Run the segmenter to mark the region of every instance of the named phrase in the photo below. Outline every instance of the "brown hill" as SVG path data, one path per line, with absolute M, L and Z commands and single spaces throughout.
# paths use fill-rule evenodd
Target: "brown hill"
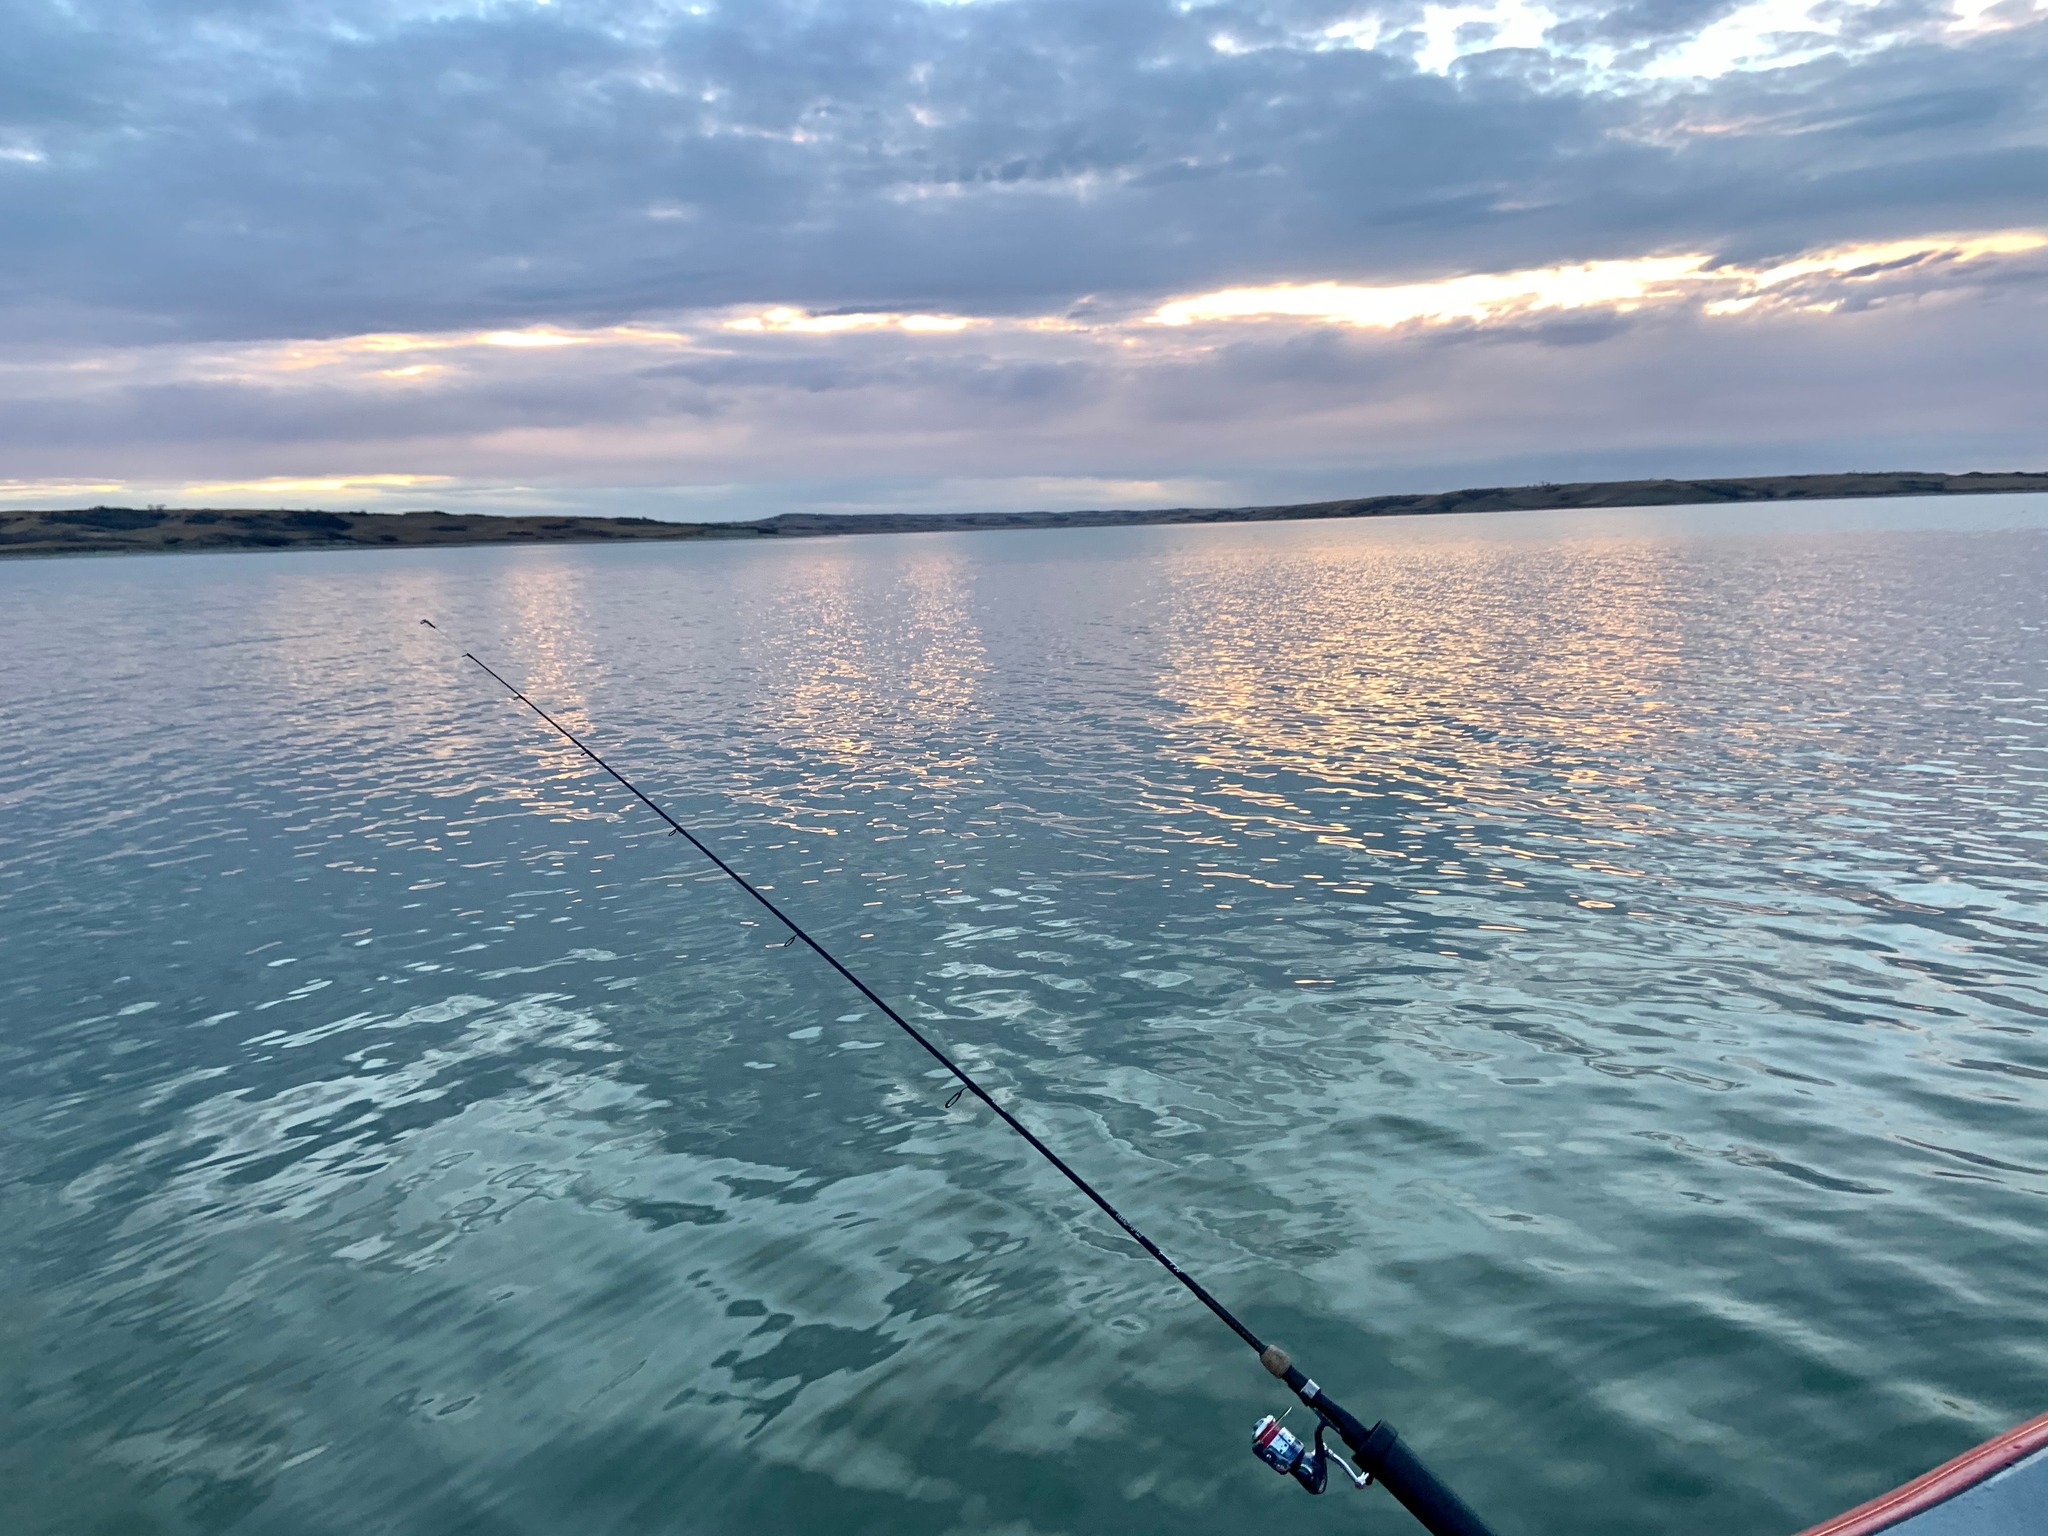
M 636 518 L 454 514 L 432 511 L 385 514 L 322 511 L 135 508 L 104 506 L 70 509 L 0 511 L 0 555 L 292 548 L 398 548 L 448 545 L 782 537 L 848 534 L 1279 521 L 1549 509 L 1608 508 L 1770 501 L 2048 491 L 2048 472 L 1885 472 L 1695 480 L 1641 480 L 1498 487 L 1272 506 L 1003 513 L 903 514 L 784 514 L 752 522 L 695 524 Z

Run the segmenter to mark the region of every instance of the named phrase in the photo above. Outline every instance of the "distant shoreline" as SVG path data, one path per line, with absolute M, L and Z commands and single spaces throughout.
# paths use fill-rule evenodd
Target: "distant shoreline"
M 1664 479 L 1527 485 L 1270 506 L 1005 513 L 783 514 L 746 523 L 676 523 L 644 518 L 473 515 L 425 511 L 402 513 L 96 507 L 0 511 L 0 557 L 277 549 L 410 548 L 458 546 L 782 538 L 856 534 L 1272 522 L 1512 511 L 1730 504 L 1781 501 L 2048 492 L 2048 472 L 1921 473 L 1904 471 L 1681 480 Z

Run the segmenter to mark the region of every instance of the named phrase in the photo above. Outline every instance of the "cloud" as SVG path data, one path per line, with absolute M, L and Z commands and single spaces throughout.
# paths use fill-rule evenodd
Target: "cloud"
M 1490 389 L 1412 405 L 1441 425 L 1400 464 L 1372 443 L 1393 416 L 1378 391 L 1447 388 L 1474 342 L 1592 379 L 1623 376 L 1648 349 L 1740 345 L 1777 358 L 1783 337 L 1854 354 L 1879 333 L 1905 348 L 1882 373 L 1946 377 L 1981 315 L 2043 340 L 2034 248 L 1974 248 L 1965 237 L 2035 239 L 2048 172 L 2048 11 L 2033 0 L 1676 0 L 1428 2 L 1424 0 L 1006 0 L 943 6 L 913 1 L 436 0 L 22 0 L 0 66 L 0 437 L 23 478 L 164 485 L 445 474 L 449 488 L 720 485 L 730 505 L 757 505 L 799 479 L 859 498 L 827 458 L 919 499 L 918 484 L 1262 484 L 1293 473 L 1269 422 L 1315 420 L 1285 441 L 1328 480 L 1498 459 L 1523 412 Z M 1544 417 L 1559 453 L 1624 456 L 1652 440 L 1797 430 L 1724 402 L 1681 424 L 1593 387 L 1581 418 Z M 1855 420 L 1905 422 L 1889 405 L 1809 401 L 1808 458 L 1856 452 Z M 2024 370 L 1960 385 L 1994 423 L 2041 389 Z M 1927 441 L 1951 460 L 2010 440 L 1957 428 Z M 1878 378 L 1837 376 L 1822 357 L 1794 369 L 1869 398 Z
M 984 506 L 1091 503 L 1118 486 L 1207 486 L 1213 499 L 1249 501 L 1426 485 L 1448 465 L 1523 464 L 1530 478 L 1652 466 L 1660 444 L 1669 473 L 1899 464 L 1908 444 L 1932 467 L 2025 463 L 2034 454 L 2045 391 L 2032 357 L 2048 302 L 2048 232 L 2015 230 L 1819 249 L 1743 266 L 1693 252 L 1583 268 L 1458 275 L 1430 284 L 1288 286 L 1175 297 L 1146 313 L 1010 315 L 907 330 L 892 316 L 861 315 L 858 326 L 751 325 L 760 311 L 698 310 L 622 326 L 549 329 L 549 346 L 505 346 L 503 332 L 382 333 L 312 342 L 194 343 L 101 349 L 53 390 L 49 370 L 0 371 L 0 419 L 11 421 L 22 475 L 55 479 L 86 444 L 141 498 L 416 506 L 424 499 L 510 507 L 591 505 L 662 515 L 756 515 L 793 506 L 928 506 L 935 486 Z

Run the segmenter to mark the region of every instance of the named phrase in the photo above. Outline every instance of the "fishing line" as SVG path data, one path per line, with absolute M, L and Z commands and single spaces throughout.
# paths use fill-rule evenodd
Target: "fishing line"
M 963 1089 L 983 1102 L 1256 1352 L 1263 1352 L 1267 1345 L 1218 1300 L 1187 1273 L 1078 1172 L 1002 1105 L 963 1067 L 894 1008 L 770 898 L 569 729 L 481 659 L 466 651 L 463 655 L 624 788 L 686 840 L 789 930 L 790 934 L 814 952 L 961 1083 Z
M 1255 1429 L 1254 1452 L 1277 1472 L 1288 1473 L 1312 1493 L 1322 1492 L 1326 1474 L 1322 1427 L 1334 1428 L 1356 1455 L 1362 1470 L 1350 1474 L 1361 1489 L 1376 1478 L 1436 1536 L 1493 1536 L 1476 1515 L 1426 1469 L 1385 1421 L 1368 1428 L 1334 1401 L 1276 1345 L 1268 1345 L 1122 1213 L 1102 1193 L 996 1099 L 969 1072 L 886 1001 L 782 908 L 559 720 L 475 654 L 465 651 L 462 655 L 633 796 L 742 889 L 789 931 L 789 942 L 801 941 L 961 1084 L 947 1108 L 965 1091 L 981 1101 L 1258 1355 L 1268 1371 L 1285 1382 L 1320 1419 L 1313 1452 L 1269 1416 Z M 419 623 L 440 633 L 430 619 Z

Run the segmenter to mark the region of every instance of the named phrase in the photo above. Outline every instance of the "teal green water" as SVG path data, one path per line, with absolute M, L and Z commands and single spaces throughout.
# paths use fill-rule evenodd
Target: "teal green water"
M 1309 1499 L 1249 1456 L 1251 1423 L 1281 1398 L 1247 1353 L 1031 1156 L 800 950 L 778 951 L 747 901 L 415 622 L 429 615 L 573 721 L 943 1040 L 1207 1283 L 1366 1418 L 1385 1415 L 1508 1536 L 1790 1533 L 2048 1406 L 2048 876 L 2048 498 L 641 548 L 136 558 L 0 566 L 0 1496 L 14 1533 L 950 1533 L 1408 1531 L 1378 1490 Z

